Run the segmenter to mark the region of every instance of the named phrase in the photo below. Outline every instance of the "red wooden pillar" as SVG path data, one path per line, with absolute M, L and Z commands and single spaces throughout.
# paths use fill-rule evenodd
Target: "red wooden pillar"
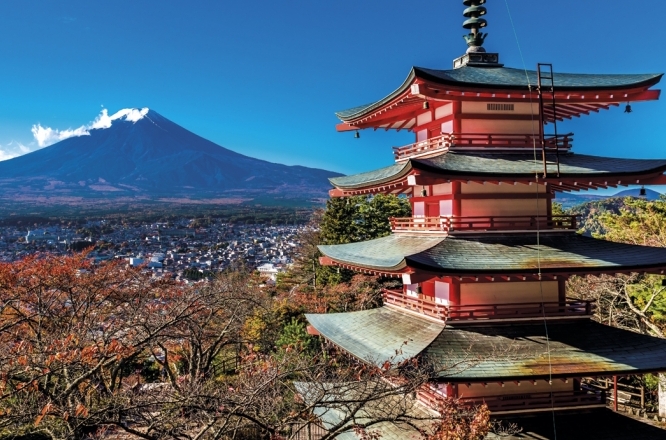
M 452 215 L 455 217 L 460 217 L 462 214 L 461 191 L 461 181 L 454 181 L 451 183 L 452 201 Z
M 454 134 L 460 134 L 462 131 L 462 121 L 461 117 L 462 111 L 462 105 L 461 101 L 452 101 L 453 124 L 453 130 Z
M 453 278 L 450 284 L 449 296 L 449 300 L 452 305 L 460 305 L 461 296 L 460 291 L 461 291 L 460 282 L 454 279 Z

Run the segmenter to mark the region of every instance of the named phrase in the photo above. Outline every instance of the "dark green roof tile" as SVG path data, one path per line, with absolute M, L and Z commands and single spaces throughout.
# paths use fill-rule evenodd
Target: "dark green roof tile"
M 535 71 L 503 67 L 477 67 L 467 66 L 462 68 L 450 70 L 438 70 L 418 67 L 414 68 L 418 77 L 423 77 L 444 84 L 478 86 L 504 88 L 517 88 L 527 90 L 529 84 L 534 86 L 538 83 L 537 72 Z M 586 74 L 554 72 L 554 79 L 555 87 L 559 89 L 570 90 L 582 89 L 587 90 L 624 88 L 630 86 L 648 85 L 657 81 L 663 74 Z
M 480 67 L 466 66 L 458 69 L 448 70 L 439 70 L 417 67 L 413 67 L 405 81 L 393 92 L 379 101 L 337 112 L 337 117 L 344 121 L 355 119 L 373 110 L 379 109 L 393 99 L 406 91 L 416 77 L 423 78 L 439 84 L 446 85 L 467 87 L 471 90 L 478 88 L 486 89 L 491 88 L 511 89 L 527 91 L 528 81 L 534 87 L 537 83 L 537 73 L 533 71 L 527 71 L 527 76 L 525 70 L 503 67 Z M 581 74 L 559 73 L 554 74 L 556 88 L 563 90 L 611 90 L 629 87 L 649 86 L 658 82 L 663 74 Z
M 538 240 L 536 233 L 519 234 L 497 234 L 451 235 L 447 237 L 436 237 L 396 234 L 371 241 L 339 245 L 319 246 L 322 253 L 336 261 L 359 267 L 378 270 L 395 271 L 407 266 L 435 272 L 444 275 L 523 273 L 536 272 L 540 266 L 543 273 L 606 271 L 616 271 L 642 270 L 666 267 L 666 248 L 661 248 L 624 244 L 591 238 L 572 233 L 541 233 Z
M 330 178 L 329 180 L 334 186 L 339 187 L 346 188 L 358 186 L 364 186 L 367 182 L 371 182 L 375 184 L 379 184 L 385 181 L 389 181 L 406 174 L 411 168 L 411 164 L 408 162 L 404 163 L 399 163 L 386 167 L 372 171 L 349 176 L 345 176 Z
M 421 354 L 432 363 L 440 378 L 454 382 L 527 379 L 534 378 L 564 377 L 611 374 L 637 374 L 647 372 L 666 371 L 666 340 L 606 326 L 586 319 L 571 321 L 548 322 L 548 337 L 543 323 L 478 325 L 443 325 L 429 319 L 405 312 L 393 307 L 382 308 L 358 312 L 322 315 L 306 315 L 307 319 L 324 337 L 360 359 L 380 365 L 391 358 L 396 362 Z
M 521 428 L 523 432 L 510 435 L 489 434 L 485 440 L 554 440 L 558 439 L 575 440 L 591 440 L 595 439 L 612 440 L 663 440 L 666 436 L 666 430 L 661 427 L 651 425 L 646 420 L 642 421 L 632 418 L 621 413 L 616 413 L 609 409 L 596 409 L 591 411 L 561 412 L 547 412 L 522 416 L 502 417 L 505 427 L 512 423 Z
M 548 337 L 543 323 L 470 326 L 449 325 L 422 354 L 442 369 L 451 364 L 461 363 L 466 366 L 458 371 L 444 371 L 441 376 L 451 381 L 480 380 L 507 380 L 531 377 L 535 378 L 564 377 L 607 374 L 618 375 L 660 371 L 666 371 L 666 340 L 611 327 L 588 320 L 579 320 L 567 322 L 549 322 L 547 326 Z
M 404 260 L 405 256 L 418 254 L 423 251 L 434 246 L 442 241 L 442 237 L 413 236 L 401 235 L 390 235 L 378 239 L 344 245 L 322 245 L 318 247 L 324 255 L 329 256 L 337 261 L 354 265 L 361 265 L 366 268 L 399 270 L 404 266 Z
M 543 171 L 543 163 L 539 152 L 536 161 L 533 153 L 523 154 L 502 154 L 464 153 L 452 151 L 432 158 L 424 159 L 415 159 L 411 161 L 415 168 L 432 171 L 438 173 L 445 173 L 487 176 L 530 177 Z M 613 158 L 568 153 L 559 155 L 560 171 L 560 177 L 564 178 L 615 175 L 619 176 L 637 174 L 653 171 L 666 170 L 666 159 L 635 159 Z M 547 155 L 547 161 L 550 170 L 555 169 L 557 162 L 555 155 Z
M 537 173 L 543 172 L 543 163 L 539 152 L 536 162 L 533 153 L 524 154 L 508 153 L 476 153 L 451 151 L 431 158 L 423 159 L 413 159 L 374 171 L 330 179 L 333 185 L 342 189 L 355 189 L 382 184 L 402 177 L 413 168 L 451 178 L 458 176 L 470 177 L 518 178 L 531 178 Z M 666 171 L 666 159 L 633 159 L 613 158 L 568 153 L 560 155 L 560 177 L 564 179 L 571 178 L 589 178 L 598 177 L 607 178 L 629 176 Z M 554 170 L 556 166 L 556 157 L 548 154 L 547 159 L 549 170 Z
M 332 384 L 322 383 L 318 384 L 295 382 L 295 387 L 307 405 L 314 405 L 313 413 L 321 420 L 325 428 L 329 429 L 350 418 L 350 412 L 358 408 L 358 402 L 354 400 L 358 392 L 358 384 L 348 384 L 344 383 Z M 431 427 L 434 414 L 423 405 L 408 396 L 388 395 L 378 400 L 369 400 L 364 407 L 355 412 L 353 420 L 344 426 L 350 429 L 335 436 L 336 440 L 359 440 L 352 427 L 356 424 L 364 424 L 379 418 L 390 418 L 386 411 L 395 411 L 396 415 L 404 410 L 411 423 L 426 431 Z M 424 438 L 413 426 L 399 422 L 384 421 L 375 424 L 368 430 L 372 432 L 381 432 L 381 440 L 420 440 Z M 325 404 L 335 399 L 339 402 Z M 361 395 L 357 401 L 365 400 Z M 346 404 L 344 400 L 350 400 L 350 405 Z M 335 393 L 342 393 L 338 397 Z
M 603 271 L 641 269 L 666 266 L 666 249 L 617 243 L 592 238 L 573 233 L 542 233 L 538 239 L 536 233 L 512 234 L 462 236 L 449 236 L 437 245 L 418 254 L 406 257 L 406 264 L 411 267 L 427 268 L 442 273 L 456 274 L 461 273 L 520 273 L 527 270 L 536 272 L 539 266 L 544 273 Z
M 440 333 L 444 328 L 444 324 L 432 320 L 422 319 L 416 316 L 386 307 L 357 312 L 330 314 L 310 314 L 306 315 L 308 322 L 330 341 L 341 347 L 358 358 L 381 366 L 386 361 L 397 363 L 415 356 L 424 350 Z

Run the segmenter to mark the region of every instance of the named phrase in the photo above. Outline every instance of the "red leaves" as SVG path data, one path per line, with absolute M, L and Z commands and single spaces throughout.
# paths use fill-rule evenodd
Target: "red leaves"
M 437 410 L 440 415 L 440 419 L 433 425 L 431 434 L 427 436 L 427 440 L 483 440 L 490 430 L 490 412 L 485 404 L 476 408 L 468 406 L 456 399 L 446 398 L 440 398 Z
M 88 417 L 89 412 L 87 408 L 83 405 L 79 403 L 76 407 L 75 412 L 75 417 Z
M 45 416 L 52 410 L 53 406 L 51 403 L 47 403 L 42 409 L 40 413 L 35 420 L 34 423 L 35 426 L 39 426 L 39 425 Z

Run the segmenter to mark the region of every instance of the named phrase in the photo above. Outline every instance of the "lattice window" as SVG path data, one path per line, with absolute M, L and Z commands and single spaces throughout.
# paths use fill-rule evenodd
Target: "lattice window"
M 498 103 L 488 103 L 487 106 L 487 110 L 490 111 L 514 111 L 514 104 Z

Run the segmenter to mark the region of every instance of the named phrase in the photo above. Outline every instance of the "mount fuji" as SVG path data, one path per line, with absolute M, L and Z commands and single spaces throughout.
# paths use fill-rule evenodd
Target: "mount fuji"
M 105 112 L 90 125 L 73 131 L 73 136 L 37 151 L 12 159 L 0 162 L 0 200 L 29 202 L 43 200 L 84 201 L 118 199 L 179 201 L 211 200 L 221 203 L 233 203 L 272 200 L 272 204 L 285 199 L 293 201 L 318 202 L 327 197 L 330 186 L 327 178 L 341 175 L 327 170 L 277 164 L 243 155 L 220 146 L 189 131 L 150 109 L 123 109 L 110 117 Z

